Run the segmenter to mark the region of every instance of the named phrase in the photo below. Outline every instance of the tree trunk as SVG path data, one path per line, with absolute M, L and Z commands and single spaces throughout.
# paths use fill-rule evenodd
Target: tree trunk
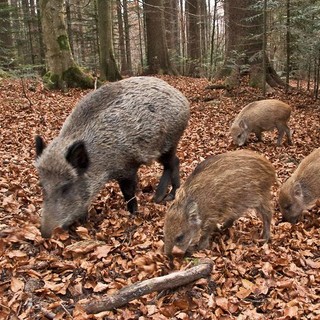
M 166 42 L 165 30 L 164 23 L 164 13 L 163 0 L 144 0 L 144 9 L 146 29 L 147 46 L 147 61 L 148 67 L 147 74 L 176 74 L 172 67 L 169 59 L 168 50 Z
M 187 18 L 187 52 L 188 56 L 187 65 L 187 75 L 194 77 L 200 77 L 201 73 L 201 65 L 200 67 L 201 59 L 201 45 L 200 22 L 200 5 L 199 0 L 190 0 L 185 3 L 186 12 Z
M 65 23 L 63 0 L 40 0 L 41 20 L 44 37 L 43 38 L 46 48 L 46 52 L 45 52 L 48 71 L 44 79 L 49 88 L 54 88 L 65 89 L 69 87 L 93 88 L 93 79 L 81 71 L 74 61 L 71 51 Z
M 176 67 L 179 61 L 178 59 L 180 54 L 180 42 L 179 35 L 180 31 L 179 24 L 179 14 L 178 16 L 179 9 L 179 5 L 177 0 L 164 0 L 164 5 L 165 9 L 164 11 L 165 17 L 165 21 L 166 39 L 168 48 L 169 56 L 173 62 Z
M 8 0 L 0 0 L 0 69 L 9 69 L 13 58 L 13 42 L 11 29 L 10 18 L 10 10 L 8 2 Z
M 225 0 L 224 10 L 225 8 L 226 32 L 226 50 L 225 61 L 223 66 L 216 76 L 216 78 L 221 78 L 227 75 L 226 84 L 231 88 L 238 86 L 240 82 L 241 75 L 245 74 L 249 74 L 250 78 L 250 85 L 256 87 L 262 88 L 263 78 L 262 62 L 263 52 L 263 18 L 262 11 L 253 9 L 253 5 L 256 4 L 256 0 Z M 272 67 L 268 59 L 266 57 L 266 82 L 272 87 L 285 85 L 280 78 Z
M 98 24 L 98 28 L 100 55 L 100 76 L 101 80 L 116 81 L 122 79 L 120 74 L 115 60 L 114 53 L 112 33 L 112 16 L 113 0 L 104 1 L 106 0 L 97 0 Z
M 117 0 L 117 20 L 118 24 L 119 42 L 119 53 L 120 59 L 121 73 L 124 74 L 126 73 L 128 68 L 127 65 L 126 52 L 125 45 L 125 41 L 123 23 L 123 16 L 122 12 L 123 10 L 123 6 L 121 2 L 121 0 Z

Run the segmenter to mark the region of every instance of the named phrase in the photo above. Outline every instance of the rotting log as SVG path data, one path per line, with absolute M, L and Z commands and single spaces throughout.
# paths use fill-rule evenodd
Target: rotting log
M 174 272 L 170 274 L 146 280 L 124 287 L 114 294 L 98 300 L 88 302 L 84 306 L 84 310 L 89 314 L 93 314 L 114 309 L 125 305 L 129 302 L 142 296 L 156 291 L 160 291 L 174 288 L 185 285 L 201 278 L 208 277 L 212 271 L 213 263 L 210 259 L 203 260 L 197 265 L 187 270 Z

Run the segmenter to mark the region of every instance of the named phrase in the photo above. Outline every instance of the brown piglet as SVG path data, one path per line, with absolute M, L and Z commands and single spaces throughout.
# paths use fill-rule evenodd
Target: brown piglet
M 262 139 L 262 131 L 271 131 L 277 128 L 278 132 L 278 136 L 277 145 L 280 146 L 284 133 L 286 133 L 288 144 L 292 145 L 291 134 L 288 123 L 291 113 L 291 107 L 287 104 L 279 100 L 273 99 L 268 99 L 266 100 L 256 101 L 251 103 L 244 107 L 236 117 L 230 129 L 230 133 L 235 144 L 241 146 L 245 144 L 251 132 L 255 133 L 256 137 L 260 142 Z
M 270 189 L 276 179 L 275 171 L 271 163 L 264 157 L 252 151 L 244 150 L 238 150 L 210 157 L 199 164 L 178 191 L 174 202 L 169 208 L 165 217 L 164 230 L 165 253 L 170 257 L 175 254 L 184 255 L 187 251 L 192 252 L 195 248 L 204 249 L 208 246 L 210 237 L 215 232 L 231 226 L 234 221 L 240 217 L 249 209 L 255 209 L 263 221 L 263 237 L 267 242 L 270 237 L 270 225 L 273 212 Z
M 296 223 L 299 217 L 304 210 L 314 205 L 317 200 L 320 199 L 320 148 L 316 148 L 313 152 L 303 159 L 289 179 L 284 182 L 280 189 L 279 196 L 279 205 L 283 217 L 283 221 L 287 222 Z

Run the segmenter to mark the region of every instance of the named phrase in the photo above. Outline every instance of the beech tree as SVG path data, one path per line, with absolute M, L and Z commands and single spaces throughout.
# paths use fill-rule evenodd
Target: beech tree
M 47 85 L 51 88 L 56 88 L 65 89 L 69 87 L 93 88 L 93 79 L 89 76 L 82 72 L 73 59 L 66 27 L 64 13 L 64 4 L 63 0 L 40 0 L 41 20 L 42 30 L 44 35 L 43 39 L 45 46 L 45 52 L 47 68 L 48 70 L 44 79 Z
M 225 0 L 224 4 L 226 25 L 226 41 L 225 39 L 226 48 L 225 61 L 223 66 L 217 75 L 217 79 L 227 75 L 226 84 L 231 87 L 239 85 L 239 77 L 244 73 L 248 73 L 250 77 L 250 84 L 253 86 L 262 87 L 263 77 L 262 63 L 265 52 L 263 52 L 263 15 L 262 8 L 254 8 L 256 0 Z M 277 74 L 270 64 L 269 60 L 266 58 L 265 64 L 266 72 L 266 82 L 272 87 L 285 85 Z
M 163 0 L 145 0 L 144 3 L 145 25 L 146 29 L 146 40 L 147 62 L 148 66 L 147 73 L 150 74 L 157 74 L 161 73 L 168 74 L 175 74 L 176 72 L 173 68 L 169 59 L 168 49 L 166 40 L 164 16 L 164 11 Z
M 113 0 L 104 1 L 106 0 L 97 0 L 98 22 L 99 49 L 100 63 L 100 76 L 101 80 L 115 81 L 121 79 L 121 76 L 118 69 L 114 55 L 114 52 L 112 39 L 112 16 Z

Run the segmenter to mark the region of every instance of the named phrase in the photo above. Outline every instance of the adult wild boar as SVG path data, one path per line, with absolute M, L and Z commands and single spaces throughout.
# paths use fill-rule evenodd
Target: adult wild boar
M 64 123 L 58 136 L 47 147 L 41 137 L 36 137 L 36 165 L 43 190 L 44 199 L 41 226 L 41 233 L 43 237 L 50 237 L 55 227 L 67 227 L 75 221 L 86 217 L 88 207 L 92 199 L 100 190 L 108 180 L 113 179 L 117 180 L 126 201 L 128 210 L 132 213 L 137 211 L 137 201 L 135 197 L 138 167 L 142 164 L 149 164 L 154 160 L 158 160 L 164 168 L 154 199 L 157 203 L 163 200 L 172 200 L 179 185 L 179 161 L 176 155 L 177 144 L 187 125 L 189 117 L 189 103 L 183 94 L 164 81 L 153 77 L 134 77 L 117 82 L 107 84 L 85 96 L 77 105 Z M 171 182 L 172 188 L 171 192 L 166 196 L 167 188 Z
M 251 132 L 254 132 L 259 141 L 262 141 L 262 131 L 271 131 L 277 127 L 278 135 L 277 145 L 280 146 L 284 133 L 286 133 L 287 139 L 289 144 L 292 145 L 291 134 L 288 124 L 291 112 L 291 107 L 287 104 L 279 100 L 273 99 L 268 99 L 266 100 L 256 101 L 251 103 L 244 107 L 236 117 L 230 129 L 230 131 L 233 141 L 236 145 L 241 146 L 245 144 Z
M 270 234 L 270 225 L 272 217 L 272 209 L 270 188 L 275 181 L 275 171 L 271 163 L 264 157 L 252 151 L 244 150 L 238 150 L 208 158 L 199 164 L 178 191 L 175 200 L 169 208 L 165 217 L 164 230 L 165 253 L 169 256 L 176 254 L 184 255 L 186 251 L 192 252 L 195 247 L 203 249 L 208 246 L 210 237 L 213 233 L 231 226 L 233 222 L 241 216 L 249 209 L 255 209 L 260 215 L 263 222 L 263 238 L 268 241 Z
M 283 217 L 283 221 L 294 223 L 296 223 L 299 217 L 303 211 L 314 205 L 317 200 L 320 199 L 320 148 L 316 148 L 313 152 L 303 159 L 297 168 L 288 180 L 286 180 L 280 189 L 279 196 L 279 205 Z

